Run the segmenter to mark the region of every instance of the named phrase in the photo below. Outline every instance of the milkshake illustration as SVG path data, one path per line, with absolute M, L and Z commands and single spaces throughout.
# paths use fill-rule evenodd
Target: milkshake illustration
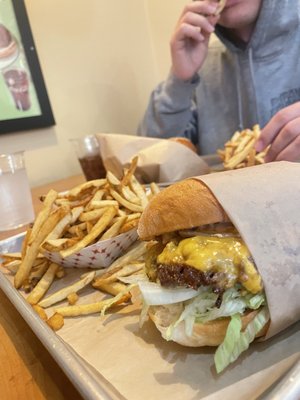
M 14 101 L 14 104 L 17 110 L 24 111 L 28 110 L 31 106 L 31 103 L 29 95 L 29 75 L 25 68 L 24 68 L 22 60 L 20 56 L 19 46 L 16 40 L 10 32 L 4 25 L 0 23 L 0 67 L 5 82 Z
M 18 110 L 25 111 L 29 109 L 31 105 L 29 94 L 29 84 L 28 75 L 25 70 L 17 69 L 11 69 L 3 73 L 6 84 L 9 89 L 12 96 L 14 100 L 15 106 Z

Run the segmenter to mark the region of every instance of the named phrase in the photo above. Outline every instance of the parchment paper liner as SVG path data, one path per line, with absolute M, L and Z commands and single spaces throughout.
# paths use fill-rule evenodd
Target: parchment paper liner
M 196 175 L 209 173 L 209 168 L 205 161 L 191 150 L 183 145 L 164 139 L 159 139 L 140 137 L 131 135 L 113 134 L 106 134 L 100 133 L 96 135 L 99 144 L 101 154 L 105 167 L 119 177 L 122 176 L 122 171 L 123 167 L 128 167 L 132 158 L 137 155 L 139 156 L 137 169 L 135 174 L 138 179 L 145 183 L 155 182 L 159 183 L 172 182 Z
M 199 177 L 210 189 L 218 200 L 242 236 L 252 255 L 263 280 L 271 318 L 271 323 L 266 338 L 271 337 L 294 323 L 300 319 L 300 163 L 276 162 L 259 166 L 232 171 L 228 171 Z

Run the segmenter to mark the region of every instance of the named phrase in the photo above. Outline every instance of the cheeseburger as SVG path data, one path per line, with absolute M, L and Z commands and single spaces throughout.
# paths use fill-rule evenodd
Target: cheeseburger
M 268 326 L 269 317 L 262 280 L 249 251 L 246 245 L 217 200 L 205 184 L 195 179 L 187 179 L 165 189 L 153 198 L 143 213 L 138 226 L 139 239 L 150 241 L 145 266 L 147 278 L 139 283 L 144 303 L 144 314 L 146 310 L 166 340 L 171 340 L 186 346 L 219 346 L 215 355 L 215 364 L 218 372 L 222 371 L 228 364 L 236 360 L 240 353 L 245 350 L 254 339 L 265 334 Z

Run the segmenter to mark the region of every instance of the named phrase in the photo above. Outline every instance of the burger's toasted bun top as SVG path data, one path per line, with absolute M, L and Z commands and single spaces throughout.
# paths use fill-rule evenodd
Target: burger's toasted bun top
M 193 152 L 197 153 L 197 149 L 195 145 L 188 139 L 183 137 L 173 137 L 168 140 L 176 142 L 185 146 L 192 150 Z
M 139 237 L 143 240 L 148 240 L 165 233 L 172 232 L 183 229 L 190 229 L 199 226 L 213 223 L 228 222 L 229 220 L 225 212 L 215 197 L 205 184 L 195 179 L 187 179 L 170 186 L 154 196 L 144 211 L 139 221 L 138 230 Z
M 228 325 L 230 321 L 230 317 L 220 319 L 204 323 L 194 323 L 192 334 L 190 337 L 186 334 L 184 321 L 180 322 L 173 331 L 172 336 L 172 341 L 182 345 L 191 347 L 212 346 L 217 346 L 222 343 L 225 337 Z M 163 334 L 165 334 L 168 327 L 172 321 L 172 317 L 170 311 L 170 304 L 168 307 L 160 306 L 151 306 L 149 310 L 149 315 L 159 331 Z M 253 310 L 248 312 L 241 317 L 242 321 L 242 331 L 252 321 L 259 311 L 260 310 Z M 267 323 L 260 332 L 255 337 L 260 337 L 265 335 L 269 326 Z

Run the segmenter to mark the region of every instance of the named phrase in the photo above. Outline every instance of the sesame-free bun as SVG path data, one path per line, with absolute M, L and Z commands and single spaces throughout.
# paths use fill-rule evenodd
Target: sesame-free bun
M 225 337 L 227 328 L 231 318 L 229 317 L 203 323 L 195 323 L 193 327 L 192 335 L 188 336 L 185 331 L 185 324 L 183 320 L 175 327 L 172 333 L 172 341 L 173 341 L 181 345 L 192 347 L 211 346 L 217 346 L 222 343 Z M 166 332 L 167 329 L 172 322 L 172 306 L 168 305 L 168 307 L 160 306 L 151 306 L 148 312 L 149 316 L 163 336 Z M 242 323 L 242 331 L 251 322 L 260 310 L 253 310 L 248 312 L 247 312 L 241 317 Z M 255 337 L 260 337 L 265 335 L 269 326 L 267 323 L 262 330 Z
M 188 139 L 183 137 L 173 137 L 168 140 L 173 141 L 175 142 L 183 145 L 187 147 L 194 152 L 197 153 L 197 149 L 195 145 Z
M 189 229 L 203 225 L 224 222 L 228 222 L 229 220 L 225 212 L 215 197 L 205 184 L 196 179 L 190 178 L 174 184 L 168 187 L 153 197 L 145 209 L 140 219 L 138 227 L 138 233 L 141 240 L 148 240 L 166 233 L 184 229 Z

